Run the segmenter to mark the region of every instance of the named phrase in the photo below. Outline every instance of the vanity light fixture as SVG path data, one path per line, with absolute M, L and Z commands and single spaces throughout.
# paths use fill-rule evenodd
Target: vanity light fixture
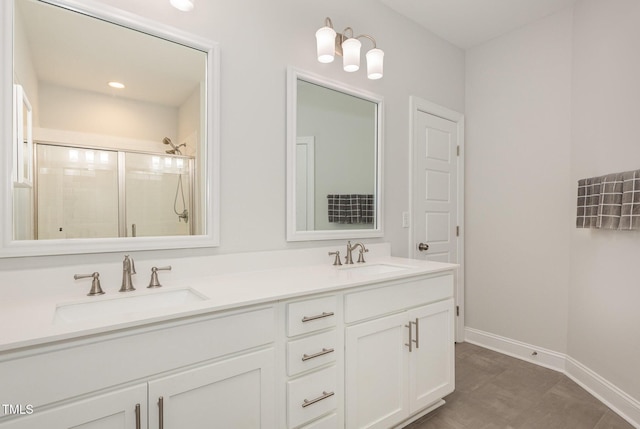
M 373 44 L 373 48 L 366 53 L 367 69 L 367 74 L 368 78 L 373 80 L 382 78 L 383 74 L 383 64 L 384 52 L 376 47 L 376 41 L 372 36 L 365 34 L 359 35 L 354 37 L 352 27 L 346 27 L 342 33 L 336 33 L 331 20 L 328 16 L 325 20 L 325 26 L 316 31 L 317 51 L 318 62 L 327 63 L 333 62 L 335 55 L 343 56 L 343 69 L 348 72 L 354 72 L 360 69 L 360 51 L 362 44 L 359 39 L 365 38 L 370 40 Z
M 118 89 L 124 89 L 125 87 L 126 86 L 122 83 L 115 81 L 110 81 L 112 82 L 108 82 L 108 85 L 113 88 Z
M 194 9 L 194 0 L 169 0 L 171 5 L 177 9 L 181 11 L 188 12 Z

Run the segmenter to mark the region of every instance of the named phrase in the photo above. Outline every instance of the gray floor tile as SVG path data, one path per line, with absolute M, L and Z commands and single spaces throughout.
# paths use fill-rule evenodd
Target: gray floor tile
M 634 429 L 631 425 L 563 374 L 467 343 L 456 344 L 456 391 L 445 398 L 447 404 L 410 425 L 405 429 Z

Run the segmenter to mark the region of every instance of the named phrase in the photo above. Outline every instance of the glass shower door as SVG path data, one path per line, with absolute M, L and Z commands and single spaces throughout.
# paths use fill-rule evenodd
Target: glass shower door
M 124 217 L 126 221 L 126 236 L 162 236 L 185 235 L 191 234 L 191 200 L 190 159 L 186 157 L 142 154 L 136 153 L 123 153 L 125 169 L 124 174 L 125 191 Z
M 97 238 L 118 237 L 118 160 L 117 153 L 113 151 L 76 148 L 42 144 L 38 144 L 36 149 L 37 155 L 37 239 L 88 238 Z

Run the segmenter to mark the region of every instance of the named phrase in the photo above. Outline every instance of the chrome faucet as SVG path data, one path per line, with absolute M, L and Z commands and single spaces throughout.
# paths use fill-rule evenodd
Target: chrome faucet
M 132 281 L 132 275 L 136 274 L 134 260 L 127 255 L 125 255 L 123 263 L 123 272 L 122 283 L 121 287 L 119 291 L 122 292 L 127 292 L 135 290 Z
M 369 251 L 364 245 L 364 244 L 360 242 L 356 243 L 352 246 L 350 241 L 348 241 L 347 246 L 347 253 L 345 257 L 345 264 L 353 264 L 352 252 L 358 247 L 360 247 L 359 256 L 357 262 L 362 263 L 366 262 L 364 258 L 364 253 Z

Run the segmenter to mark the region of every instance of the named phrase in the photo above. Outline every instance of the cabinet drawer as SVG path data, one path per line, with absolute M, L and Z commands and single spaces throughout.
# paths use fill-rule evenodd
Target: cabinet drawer
M 345 322 L 349 323 L 394 312 L 421 305 L 446 299 L 453 296 L 453 274 L 447 274 L 435 277 L 429 277 L 396 283 L 388 286 L 347 294 L 345 298 Z
M 290 337 L 323 329 L 336 326 L 337 297 L 331 296 L 304 301 L 289 303 L 287 307 L 287 335 Z
M 302 429 L 335 429 L 339 427 L 337 414 L 333 414 L 323 418 L 303 427 Z
M 289 428 L 294 428 L 322 415 L 330 412 L 336 409 L 337 403 L 336 395 L 338 395 L 337 388 L 336 367 L 333 366 L 288 382 L 287 385 L 288 395 L 287 408 Z
M 328 363 L 335 362 L 337 349 L 337 332 L 334 330 L 298 340 L 289 342 L 287 346 L 287 374 L 290 376 L 321 366 Z

